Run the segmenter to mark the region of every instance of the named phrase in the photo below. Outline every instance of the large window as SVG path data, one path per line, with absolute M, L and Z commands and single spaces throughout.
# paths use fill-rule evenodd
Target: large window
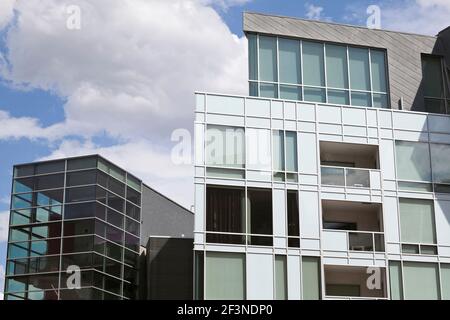
M 315 257 L 302 257 L 302 293 L 303 291 L 302 300 L 319 300 L 321 297 L 321 293 L 320 262 L 319 258 Z
M 257 35 L 249 34 L 249 65 L 250 95 L 264 97 L 359 106 L 385 108 L 389 108 L 388 90 L 386 64 L 386 54 L 384 50 L 368 48 L 359 48 L 350 46 Z
M 268 246 L 272 245 L 273 230 L 272 223 L 272 191 L 269 189 L 249 189 L 245 192 L 245 188 L 239 188 L 208 186 L 206 193 L 206 228 L 207 234 L 206 241 L 212 243 L 221 243 L 263 245 Z M 247 238 L 244 233 L 248 234 Z
M 206 206 L 207 210 L 206 219 L 206 230 L 212 232 L 218 232 L 207 234 L 207 242 L 229 243 L 242 244 L 244 240 L 243 237 L 234 233 L 244 233 L 245 229 L 245 212 L 244 189 L 238 188 L 228 188 L 208 186 L 207 189 L 207 199 Z
M 206 286 L 205 291 L 205 299 L 214 300 L 241 300 L 245 299 L 245 254 L 229 253 L 207 252 L 206 255 L 205 282 Z
M 401 198 L 399 200 L 401 232 L 401 240 L 403 244 L 403 252 L 408 253 L 423 253 L 436 254 L 433 244 L 436 244 L 436 237 L 434 211 L 434 205 L 432 200 L 412 199 Z
M 441 288 L 439 291 L 439 275 L 438 264 L 430 263 L 411 262 L 389 261 L 390 289 L 391 296 L 389 297 L 393 300 L 401 300 L 406 299 L 421 300 L 425 299 L 430 300 L 442 299 L 446 300 L 450 300 L 450 265 L 444 264 L 440 264 Z
M 210 167 L 208 171 L 209 174 L 221 177 L 238 178 L 243 178 L 244 174 L 242 170 L 233 170 L 236 169 L 241 169 L 245 167 L 245 132 L 243 128 L 209 125 L 206 134 L 206 164 Z
M 448 74 L 444 67 L 442 56 L 422 55 L 422 64 L 423 80 L 422 82 L 425 106 L 425 111 L 433 113 L 450 113 L 450 94 Z
M 439 289 L 439 273 L 437 264 L 430 263 L 408 262 L 403 262 L 404 299 L 409 300 L 436 300 L 440 298 Z
M 397 177 L 399 189 L 414 191 L 432 191 L 442 193 L 450 193 L 450 172 L 448 162 L 450 155 L 450 145 L 442 144 L 430 144 L 422 142 L 396 141 L 396 159 Z
M 431 175 L 430 152 L 428 143 L 400 141 L 396 141 L 396 153 L 397 175 L 399 180 L 418 181 L 431 181 Z

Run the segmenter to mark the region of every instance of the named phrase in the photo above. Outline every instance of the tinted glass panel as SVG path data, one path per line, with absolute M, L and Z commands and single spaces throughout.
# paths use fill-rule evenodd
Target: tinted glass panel
M 35 177 L 36 186 L 36 190 L 51 189 L 61 188 L 64 187 L 64 174 L 57 174 L 55 175 L 50 175 Z
M 137 236 L 139 236 L 139 234 L 140 224 L 132 219 L 126 218 L 126 224 L 125 229 L 126 231 L 131 233 Z
M 134 219 L 139 221 L 140 219 L 140 208 L 128 202 L 126 204 L 126 214 Z
M 63 199 L 63 191 L 62 189 L 60 190 L 56 190 L 44 191 L 36 193 L 36 200 L 37 206 L 42 206 L 59 205 L 62 203 Z
M 90 187 L 85 187 L 71 188 L 66 190 L 66 202 L 77 202 L 95 200 L 95 187 L 93 186 L 88 186 Z
M 120 246 L 110 242 L 106 242 L 105 251 L 106 255 L 111 258 L 119 261 L 123 261 L 122 260 L 123 249 Z
M 36 208 L 35 211 L 36 213 L 35 218 L 35 222 L 48 222 L 61 220 L 61 206 L 54 206 L 50 207 L 44 207 Z
M 139 206 L 141 205 L 141 197 L 140 193 L 131 188 L 127 187 L 127 200 L 130 201 L 135 204 Z
M 111 178 L 109 179 L 108 188 L 109 190 L 123 197 L 125 196 L 125 184 L 116 180 L 116 179 Z
M 371 65 L 372 79 L 372 83 L 373 91 L 387 92 L 386 76 L 385 57 L 385 52 L 383 51 L 371 50 Z
M 129 234 L 126 234 L 125 237 L 125 244 L 127 248 L 134 251 L 139 252 L 140 240 L 138 237 L 135 237 Z
M 91 236 L 86 236 L 88 237 L 83 237 L 67 238 L 63 239 L 63 252 L 66 253 L 85 252 L 94 250 L 93 249 L 93 237 Z
M 105 232 L 106 230 L 106 238 L 111 241 L 119 244 L 123 244 L 124 240 L 124 232 L 121 230 L 109 225 L 106 225 Z
M 325 84 L 324 61 L 324 48 L 323 44 L 303 41 L 303 80 L 305 85 L 324 86 Z
M 124 206 L 125 202 L 124 199 L 123 199 L 116 195 L 111 193 L 108 193 L 107 205 L 112 208 L 118 211 L 123 212 L 124 210 Z
M 34 175 L 34 169 L 35 171 L 34 165 L 26 165 L 22 166 L 16 166 L 14 169 L 14 176 L 17 177 L 29 176 Z
M 347 54 L 347 48 L 343 46 L 331 45 L 326 44 L 326 57 L 327 79 L 327 86 L 337 88 L 348 88 L 348 77 Z
M 315 88 L 308 87 L 304 87 L 304 99 L 305 101 L 316 102 L 326 102 L 325 89 Z
M 350 72 L 351 88 L 353 89 L 371 91 L 370 85 L 369 68 L 369 55 L 367 49 L 349 47 L 349 60 Z
M 371 107 L 372 103 L 371 102 L 371 97 L 370 93 L 359 92 L 355 92 L 353 91 L 351 95 L 352 106 L 353 105 L 354 106 Z
M 280 97 L 281 99 L 296 100 L 301 100 L 302 98 L 301 87 L 281 85 L 280 88 Z
M 285 39 L 279 38 L 279 64 L 280 82 L 286 83 L 299 84 L 301 83 L 300 56 L 300 41 Z
M 87 170 L 89 171 L 84 171 L 67 173 L 67 183 L 66 181 L 67 186 L 73 186 L 84 185 L 95 184 L 96 182 L 96 170 Z
M 273 84 L 261 83 L 260 86 L 260 95 L 261 97 L 272 98 L 278 98 L 278 89 L 277 85 Z
M 34 188 L 34 178 L 24 178 L 20 179 L 15 179 L 14 181 L 13 188 L 13 192 L 15 193 L 19 193 L 32 192 Z
M 349 95 L 348 91 L 328 90 L 328 103 L 338 104 L 345 105 L 349 105 Z
M 77 221 L 64 222 L 64 236 L 86 235 L 93 234 L 94 234 L 94 220 L 90 219 L 91 220 L 75 220 Z
M 276 44 L 276 38 L 272 37 L 268 37 L 260 36 L 259 39 L 259 64 L 260 80 L 267 81 L 277 81 L 277 62 L 276 55 L 277 57 L 276 49 L 277 45 Z
M 252 80 L 257 80 L 257 72 L 258 68 L 257 61 L 258 61 L 257 56 L 257 36 L 253 34 L 248 34 L 247 36 L 248 40 L 249 56 L 249 79 Z
M 424 89 L 424 95 L 430 97 L 439 97 L 439 98 L 443 97 L 443 83 L 441 59 L 440 57 L 432 56 L 423 56 L 422 59 L 423 81 Z
M 64 215 L 65 219 L 75 219 L 95 216 L 97 204 L 95 202 L 91 202 L 89 203 L 83 203 L 67 205 L 65 207 L 65 211 Z
M 48 173 L 61 172 L 65 170 L 65 161 L 59 161 L 55 162 L 51 162 L 38 164 L 36 166 L 36 174 L 44 174 Z
M 95 157 L 88 157 L 90 158 L 86 158 L 72 159 L 67 161 L 67 169 L 70 170 L 75 170 L 92 168 L 96 168 L 97 166 L 97 158 Z

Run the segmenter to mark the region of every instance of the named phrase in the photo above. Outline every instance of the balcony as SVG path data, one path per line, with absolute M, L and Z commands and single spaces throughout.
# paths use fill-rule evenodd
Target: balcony
M 385 245 L 383 227 L 383 222 L 382 208 L 381 204 L 344 201 L 322 200 L 323 236 L 323 243 L 324 251 L 331 255 L 339 252 L 343 253 L 347 252 L 351 256 L 351 252 L 370 253 L 379 253 L 385 251 Z
M 320 141 L 321 185 L 321 195 L 323 199 L 332 200 L 343 200 L 373 202 L 381 202 L 381 173 L 379 165 L 378 146 L 374 145 L 332 142 L 326 141 Z
M 325 289 L 325 299 L 332 300 L 346 300 L 387 299 L 386 280 L 386 272 L 385 268 L 375 268 L 350 266 L 324 265 Z

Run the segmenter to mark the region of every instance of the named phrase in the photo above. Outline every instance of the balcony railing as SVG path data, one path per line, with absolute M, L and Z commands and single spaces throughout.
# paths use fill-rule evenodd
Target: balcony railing
M 328 229 L 324 229 L 325 237 L 327 237 L 328 242 L 332 243 L 332 247 L 327 248 L 326 244 L 324 250 L 341 251 L 350 251 L 373 252 L 385 252 L 384 239 L 384 233 L 382 232 L 361 231 L 339 230 Z
M 366 188 L 370 188 L 370 171 L 380 171 L 375 169 L 351 168 L 345 167 L 325 166 L 321 166 L 321 181 L 322 185 L 343 186 L 347 187 Z

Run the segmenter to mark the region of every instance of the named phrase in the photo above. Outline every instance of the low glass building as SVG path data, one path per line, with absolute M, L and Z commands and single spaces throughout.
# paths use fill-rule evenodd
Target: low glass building
M 145 245 L 152 234 L 151 225 L 156 224 L 159 228 L 157 235 L 170 235 L 192 237 L 192 214 L 187 210 L 175 204 L 142 183 L 142 181 L 98 155 L 14 166 L 5 287 L 5 299 L 10 300 L 24 299 L 37 300 L 94 299 L 145 299 L 147 282 L 145 262 Z M 74 281 L 70 278 L 74 267 L 80 271 L 80 287 L 73 288 Z M 172 228 L 165 220 L 178 216 L 179 223 L 173 222 Z M 168 232 L 171 227 L 175 232 Z M 143 200 L 143 192 L 147 198 Z M 144 203 L 147 209 L 142 209 Z

